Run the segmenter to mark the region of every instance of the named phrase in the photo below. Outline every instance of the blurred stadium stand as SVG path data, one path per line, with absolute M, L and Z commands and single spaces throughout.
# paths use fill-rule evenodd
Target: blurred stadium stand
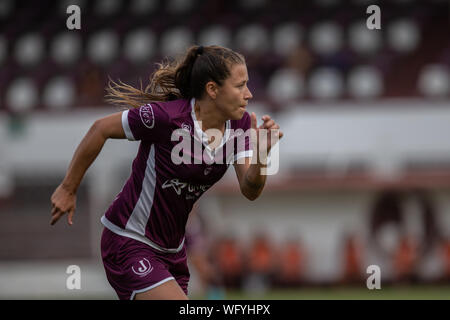
M 444 1 L 374 1 L 382 6 L 382 30 L 369 30 L 366 26 L 366 1 L 349 1 L 343 4 L 339 1 L 207 1 L 105 1 L 41 1 L 37 8 L 23 2 L 3 0 L 0 9 L 0 61 L 2 68 L 0 83 L 1 108 L 13 112 L 23 110 L 49 110 L 74 108 L 96 105 L 102 101 L 103 91 L 84 92 L 86 83 L 103 88 L 109 76 L 137 84 L 140 78 L 145 82 L 158 61 L 167 56 L 175 56 L 192 44 L 222 44 L 242 52 L 247 58 L 255 100 L 269 101 L 271 109 L 283 109 L 289 100 L 302 101 L 306 100 L 377 99 L 389 97 L 448 97 L 450 93 L 449 73 L 450 47 L 448 36 L 448 3 Z M 82 28 L 78 31 L 64 30 L 66 18 L 65 5 L 80 3 L 82 15 Z M 62 73 L 68 78 L 59 86 L 68 93 L 66 99 L 53 98 L 52 90 Z M 99 71 L 99 76 L 86 76 L 86 69 Z M 275 88 L 281 91 L 274 95 Z

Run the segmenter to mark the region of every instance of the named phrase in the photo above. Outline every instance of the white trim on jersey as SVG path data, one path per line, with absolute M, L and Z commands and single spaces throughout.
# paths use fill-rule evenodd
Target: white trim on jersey
M 157 283 L 150 286 L 142 289 L 136 290 L 133 291 L 130 297 L 130 300 L 133 300 L 136 294 L 139 293 L 145 292 L 154 288 L 160 285 L 161 285 L 166 282 L 171 280 L 175 280 L 175 278 L 171 276 L 171 277 L 166 278 L 158 282 Z
M 234 156 L 234 161 L 235 163 L 238 159 L 246 157 L 252 157 L 253 155 L 253 150 L 244 150 L 246 151 L 242 151 L 238 153 Z
M 223 147 L 228 140 L 230 136 L 230 129 L 231 125 L 230 120 L 227 120 L 224 134 L 222 138 L 221 144 L 213 150 L 209 147 L 208 138 L 204 131 L 200 128 L 195 112 L 195 98 L 192 98 L 190 102 L 191 106 L 191 116 L 193 120 L 195 129 L 195 133 L 196 133 L 198 138 L 201 139 L 201 140 L 210 159 L 214 159 L 216 154 L 219 149 Z M 195 139 L 195 135 L 194 133 L 194 137 Z
M 151 241 L 146 237 L 135 233 L 128 230 L 123 229 L 114 224 L 110 221 L 103 215 L 101 219 L 102 224 L 108 229 L 116 234 L 136 240 L 146 244 L 155 249 L 162 252 L 167 253 L 177 253 L 181 251 L 184 245 L 185 239 L 184 237 L 182 241 L 178 248 L 164 248 Z
M 144 180 L 143 178 L 141 192 L 138 200 L 127 222 L 125 229 L 130 230 L 134 232 L 143 236 L 145 235 L 146 226 L 150 217 L 150 213 L 153 206 L 154 196 L 156 185 L 156 178 L 155 155 L 155 147 L 153 143 L 150 148 L 150 149 L 146 166 Z
M 129 110 L 127 110 L 122 112 L 122 126 L 124 130 L 126 136 L 128 140 L 133 141 L 135 141 L 135 139 L 131 130 L 130 129 L 128 119 L 128 114 Z

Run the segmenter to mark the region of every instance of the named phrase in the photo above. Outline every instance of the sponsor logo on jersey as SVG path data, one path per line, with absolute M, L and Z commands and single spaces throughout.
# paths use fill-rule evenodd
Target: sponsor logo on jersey
M 141 120 L 146 127 L 150 129 L 151 129 L 154 127 L 155 123 L 155 119 L 153 109 L 151 105 L 149 104 L 146 105 L 141 107 L 140 110 L 140 116 Z
M 173 178 L 175 179 L 170 179 L 165 181 L 162 186 L 163 190 L 164 189 L 172 187 L 177 194 L 177 195 L 181 195 L 183 188 L 186 192 L 186 199 L 192 199 L 199 196 L 208 189 L 211 185 L 206 185 L 194 184 L 180 181 L 178 178 Z

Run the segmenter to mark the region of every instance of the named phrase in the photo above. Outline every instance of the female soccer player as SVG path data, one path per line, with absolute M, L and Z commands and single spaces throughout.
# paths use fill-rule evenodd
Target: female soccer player
M 192 46 L 179 61 L 160 64 L 158 69 L 152 74 L 149 85 L 143 91 L 125 84 L 113 82 L 107 87 L 109 102 L 126 105 L 130 108 L 95 121 L 76 150 L 65 177 L 51 197 L 52 211 L 51 225 L 55 224 L 64 214 L 68 212 L 68 224 L 72 225 L 76 202 L 76 191 L 86 171 L 98 155 L 107 139 L 119 139 L 140 140 L 140 147 L 133 163 L 131 176 L 101 219 L 104 226 L 101 243 L 101 253 L 107 278 L 120 299 L 187 299 L 187 289 L 189 277 L 184 239 L 186 221 L 195 201 L 210 187 L 224 175 L 230 163 L 233 163 L 242 194 L 250 200 L 256 199 L 263 189 L 267 177 L 260 172 L 265 166 L 263 159 L 252 160 L 253 150 L 259 150 L 260 138 L 252 140 L 246 135 L 243 145 L 236 148 L 232 144 L 240 139 L 236 129 L 262 131 L 261 129 L 274 130 L 280 139 L 283 135 L 278 126 L 268 115 L 262 116 L 263 124 L 257 128 L 256 114 L 249 115 L 245 109 L 252 95 L 247 86 L 248 76 L 244 56 L 229 49 L 217 46 Z M 190 161 L 176 162 L 173 151 L 179 143 L 179 139 L 173 139 L 172 133 L 177 130 L 185 131 L 185 136 L 202 147 L 201 159 L 194 159 L 198 153 L 183 150 L 183 160 L 187 154 Z M 277 141 L 267 134 L 266 155 Z M 221 139 L 209 133 L 214 129 L 221 134 Z

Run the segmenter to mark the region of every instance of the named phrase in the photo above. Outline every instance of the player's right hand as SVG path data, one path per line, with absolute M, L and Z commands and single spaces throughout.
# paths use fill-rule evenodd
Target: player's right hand
M 51 203 L 52 207 L 51 214 L 52 218 L 51 219 L 50 224 L 53 225 L 66 213 L 68 213 L 68 224 L 71 226 L 73 223 L 73 216 L 75 211 L 76 205 L 76 194 L 68 190 L 61 184 L 57 188 L 51 197 Z

